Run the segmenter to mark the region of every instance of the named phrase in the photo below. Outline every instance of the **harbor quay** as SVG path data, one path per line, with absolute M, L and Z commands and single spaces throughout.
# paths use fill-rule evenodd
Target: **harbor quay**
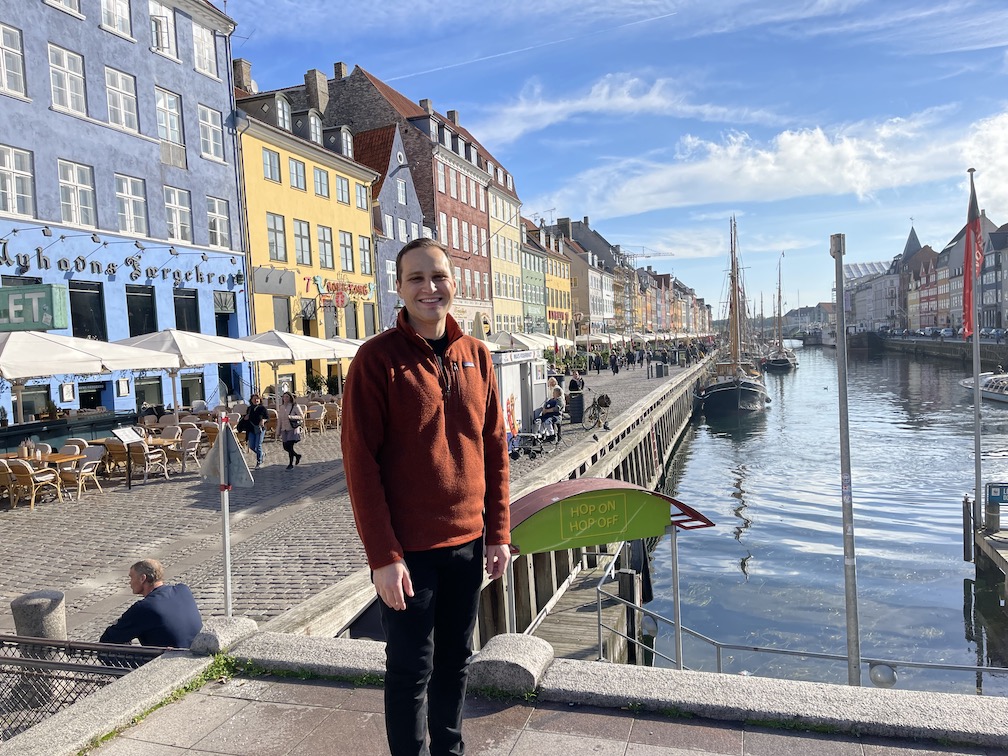
M 344 488 L 338 433 L 310 435 L 301 446 L 304 462 L 289 472 L 280 461 L 279 444 L 267 444 L 267 466 L 257 474 L 255 488 L 232 491 L 232 595 L 235 619 L 224 620 L 219 490 L 192 471 L 127 489 L 120 481 L 106 485 L 107 495 L 1 512 L 3 633 L 14 632 L 8 602 L 26 592 L 51 588 L 65 593 L 69 637 L 91 641 L 132 602 L 125 571 L 134 560 L 150 556 L 165 562 L 169 580 L 189 583 L 206 619 L 206 631 L 190 652 L 170 652 L 1 745 L 0 754 L 71 754 L 118 730 L 94 752 L 102 754 L 263 753 L 295 754 L 385 753 L 382 691 L 376 683 L 385 666 L 382 643 L 315 634 L 310 627 L 288 632 L 298 611 L 345 586 L 366 595 L 367 572 Z M 1004 699 L 841 686 L 558 659 L 544 640 L 504 633 L 485 643 L 474 661 L 464 734 L 469 754 L 553 754 L 579 749 L 606 754 L 926 754 L 1008 755 L 1008 708 Z M 673 368 L 668 377 L 651 377 L 642 369 L 588 374 L 587 386 L 612 397 L 614 418 L 671 381 L 681 379 L 685 368 Z M 530 480 L 549 480 L 553 466 L 580 448 L 597 449 L 601 432 L 566 423 L 561 446 L 533 459 L 525 454 L 512 462 L 512 487 L 518 491 Z M 173 693 L 217 670 L 212 653 L 223 650 L 240 665 L 179 698 Z

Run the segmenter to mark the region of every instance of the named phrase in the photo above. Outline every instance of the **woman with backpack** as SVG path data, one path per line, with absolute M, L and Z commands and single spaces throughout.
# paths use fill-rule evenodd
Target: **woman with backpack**
M 294 465 L 300 463 L 302 455 L 295 451 L 295 444 L 301 440 L 304 417 L 291 392 L 284 392 L 278 411 L 277 426 L 284 450 L 289 454 L 289 463 L 286 469 L 292 469 Z

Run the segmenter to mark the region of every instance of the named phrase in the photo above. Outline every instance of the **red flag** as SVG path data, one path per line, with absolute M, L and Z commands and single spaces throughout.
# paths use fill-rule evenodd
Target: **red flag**
M 558 341 L 556 335 L 554 337 L 554 354 L 557 355 L 559 354 L 559 350 Z
M 965 237 L 964 259 L 963 304 L 963 321 L 964 339 L 973 335 L 974 327 L 973 283 L 974 277 L 979 275 L 984 260 L 984 245 L 982 237 L 981 217 L 979 212 L 973 179 L 973 173 L 971 168 L 970 175 L 970 197 Z

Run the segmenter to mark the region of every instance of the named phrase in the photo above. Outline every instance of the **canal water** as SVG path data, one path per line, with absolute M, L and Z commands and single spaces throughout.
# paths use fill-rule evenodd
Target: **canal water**
M 683 626 L 720 642 L 819 653 L 846 654 L 837 367 L 835 349 L 798 346 L 799 369 L 791 374 L 766 376 L 771 408 L 749 422 L 713 426 L 700 419 L 689 430 L 666 469 L 665 491 L 715 521 L 716 528 L 682 532 L 678 537 Z M 893 354 L 849 355 L 848 398 L 861 657 L 948 664 L 1008 666 L 1008 629 L 996 605 L 996 586 L 974 586 L 974 564 L 963 561 L 962 500 L 974 482 L 972 395 L 957 384 L 970 370 L 958 362 L 924 361 Z M 847 663 L 733 650 L 724 654 L 724 672 L 847 683 Z M 1008 676 L 898 668 L 899 688 L 1007 695 Z M 983 481 L 1008 481 L 1008 406 L 983 404 Z M 671 557 L 667 538 L 656 547 L 652 568 L 655 598 L 647 608 L 672 618 Z M 709 645 L 688 638 L 684 645 L 684 664 L 693 669 L 716 670 L 715 652 Z M 658 648 L 674 658 L 671 631 L 659 628 Z M 862 685 L 869 685 L 867 666 L 862 667 Z

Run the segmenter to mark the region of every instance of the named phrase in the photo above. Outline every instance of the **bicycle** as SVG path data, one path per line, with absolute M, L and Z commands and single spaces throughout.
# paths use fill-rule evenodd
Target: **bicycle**
M 593 398 L 591 405 L 585 408 L 582 420 L 582 425 L 585 430 L 590 430 L 606 423 L 609 409 L 611 405 L 611 398 L 606 394 L 601 394 Z

